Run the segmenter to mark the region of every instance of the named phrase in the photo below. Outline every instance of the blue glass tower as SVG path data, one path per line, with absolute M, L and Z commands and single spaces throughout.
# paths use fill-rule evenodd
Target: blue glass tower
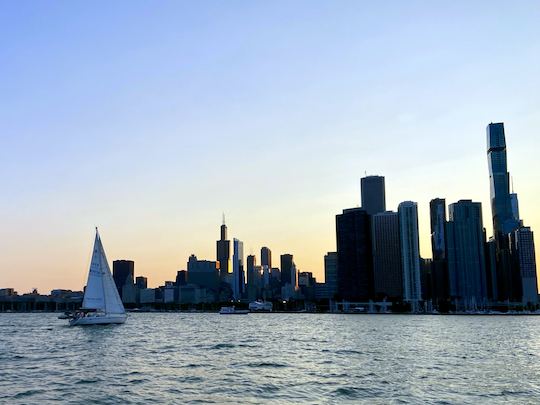
M 510 194 L 510 177 L 507 168 L 507 159 L 504 127 L 504 123 L 490 123 L 487 128 L 487 134 L 488 160 L 490 180 L 491 204 L 493 220 L 494 234 L 495 238 L 499 241 L 519 227 L 519 220 L 515 218 L 512 206 L 512 198 Z

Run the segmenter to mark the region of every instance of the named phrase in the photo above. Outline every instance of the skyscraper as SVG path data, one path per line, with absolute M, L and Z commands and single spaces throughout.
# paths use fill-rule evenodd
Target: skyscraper
M 446 210 L 445 199 L 436 198 L 430 201 L 430 221 L 431 229 L 432 251 L 433 259 L 436 260 L 445 258 L 445 234 Z
M 146 289 L 147 287 L 147 278 L 142 276 L 138 276 L 137 278 L 136 276 L 135 283 L 136 287 L 140 289 Z
M 256 260 L 256 256 L 254 255 L 248 255 L 246 259 L 247 271 L 247 284 L 248 286 L 256 284 L 255 283 L 255 274 Z
M 337 252 L 328 252 L 324 257 L 325 285 L 326 283 L 329 298 L 333 298 L 337 292 Z
M 216 244 L 216 249 L 217 253 L 216 255 L 219 266 L 220 276 L 223 281 L 229 272 L 230 250 L 230 242 L 227 238 L 227 227 L 225 223 L 225 219 L 223 216 L 223 222 L 221 226 L 220 233 L 220 240 L 218 240 Z
M 487 151 L 490 181 L 491 204 L 493 221 L 494 235 L 500 245 L 507 235 L 519 227 L 519 222 L 514 216 L 512 205 L 512 199 L 510 195 L 510 178 L 507 169 L 507 158 L 504 125 L 503 123 L 490 123 L 487 127 Z M 517 201 L 517 196 L 513 198 Z
M 449 220 L 447 224 L 447 232 L 449 287 L 450 297 L 455 302 L 457 309 L 476 309 L 477 306 L 486 302 L 487 298 L 486 269 L 484 251 L 485 238 L 483 229 L 481 204 L 466 200 L 462 200 L 449 206 Z
M 261 266 L 268 266 L 268 268 L 271 268 L 272 267 L 272 263 L 271 250 L 267 247 L 262 247 L 261 250 Z
M 361 179 L 361 204 L 363 209 L 370 215 L 386 211 L 385 194 L 385 178 L 382 176 L 368 176 Z
M 375 295 L 379 298 L 401 298 L 403 293 L 403 281 L 401 265 L 400 236 L 398 213 L 390 212 L 379 213 L 372 216 L 372 241 L 374 284 L 374 289 Z
M 342 214 L 336 215 L 336 226 L 338 265 L 337 289 L 339 298 L 350 301 L 371 299 L 373 296 L 373 274 L 371 240 L 371 230 L 370 217 L 364 209 L 360 208 L 353 208 L 351 209 L 345 209 Z
M 438 306 L 447 300 L 448 296 L 448 276 L 446 252 L 446 204 L 445 199 L 437 198 L 430 201 L 430 220 L 431 234 L 432 254 L 433 260 L 431 264 L 431 292 L 434 303 Z
M 244 265 L 243 242 L 235 238 L 233 240 L 233 283 L 232 287 L 233 295 L 233 299 L 237 300 L 241 299 L 244 289 Z
M 519 283 L 521 300 L 523 304 L 537 304 L 538 300 L 538 292 L 535 253 L 535 249 L 533 233 L 529 227 L 521 227 L 513 232 L 511 239 L 511 244 L 515 265 L 514 271 L 519 274 Z
M 287 283 L 292 285 L 296 284 L 296 278 L 293 274 L 294 263 L 293 260 L 293 255 L 289 254 L 284 254 L 280 256 L 281 274 L 281 286 L 285 286 Z
M 113 263 L 113 278 L 116 286 L 121 297 L 122 297 L 122 289 L 128 279 L 134 280 L 134 261 L 128 260 L 114 260 Z
M 420 260 L 419 247 L 418 214 L 417 203 L 408 201 L 399 204 L 398 210 L 400 234 L 401 257 L 402 263 L 403 289 L 403 297 L 404 301 L 411 302 L 413 311 L 417 310 L 418 301 L 422 300 L 421 293 Z

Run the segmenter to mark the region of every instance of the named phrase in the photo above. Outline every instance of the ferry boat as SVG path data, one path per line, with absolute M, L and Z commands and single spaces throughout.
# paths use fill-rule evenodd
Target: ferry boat
M 221 307 L 220 312 L 218 312 L 222 315 L 245 315 L 249 313 L 249 310 L 239 310 L 237 309 L 233 306 L 229 307 Z

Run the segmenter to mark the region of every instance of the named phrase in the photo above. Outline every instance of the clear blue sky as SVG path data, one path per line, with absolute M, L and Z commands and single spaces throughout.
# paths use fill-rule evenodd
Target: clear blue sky
M 359 1 L 93 1 L 1 1 L 0 6 L 0 222 L 0 288 L 12 286 L 24 293 L 32 287 L 81 289 L 85 280 L 95 225 L 99 225 L 109 259 L 128 258 L 136 260 L 136 273 L 149 276 L 151 286 L 173 278 L 192 252 L 201 258 L 214 259 L 222 212 L 226 213 L 230 236 L 244 240 L 246 255 L 268 245 L 276 258 L 283 252 L 294 253 L 298 267 L 322 277 L 324 252 L 335 250 L 335 213 L 359 204 L 359 178 L 365 173 L 386 175 L 389 210 L 403 200 L 419 201 L 422 255 L 430 257 L 427 203 L 433 197 L 446 197 L 449 203 L 465 197 L 483 202 L 485 225 L 491 234 L 485 127 L 490 122 L 505 121 L 510 165 L 524 220 L 540 233 L 538 162 L 540 115 L 540 1 L 367 2 Z

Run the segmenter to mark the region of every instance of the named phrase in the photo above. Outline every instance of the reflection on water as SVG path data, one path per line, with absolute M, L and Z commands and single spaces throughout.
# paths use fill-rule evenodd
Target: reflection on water
M 156 313 L 131 315 L 126 324 L 112 326 L 68 327 L 53 314 L 0 314 L 0 403 L 35 403 L 58 400 L 68 403 L 243 403 L 459 403 L 535 403 L 540 395 L 540 317 L 363 315 L 259 314 L 237 317 L 203 314 Z

